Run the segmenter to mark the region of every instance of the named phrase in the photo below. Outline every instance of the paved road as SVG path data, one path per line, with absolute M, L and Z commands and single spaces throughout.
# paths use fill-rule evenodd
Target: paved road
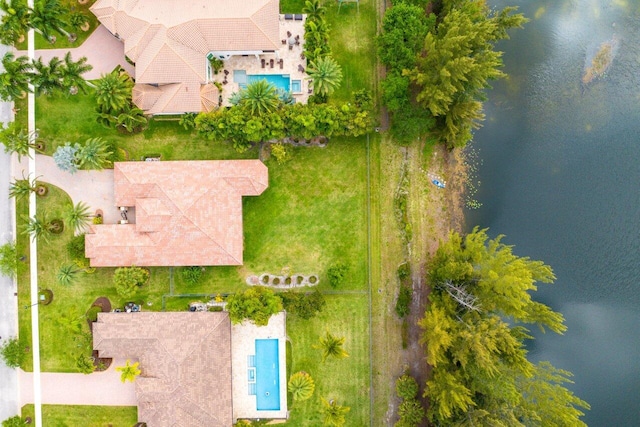
M 13 295 L 17 290 L 16 285 L 12 279 L 0 275 L 0 344 L 5 342 L 8 337 L 17 336 L 18 331 L 17 314 L 17 297 Z M 4 153 L 4 147 L 0 145 L 0 245 L 13 240 L 13 223 L 8 194 L 11 171 L 11 165 L 10 156 Z M 19 414 L 18 390 L 18 375 L 17 370 L 9 368 L 0 359 L 0 420 Z M 12 121 L 12 103 L 0 102 L 0 121 L 4 124 Z M 0 56 L 4 56 L 8 48 L 0 44 Z

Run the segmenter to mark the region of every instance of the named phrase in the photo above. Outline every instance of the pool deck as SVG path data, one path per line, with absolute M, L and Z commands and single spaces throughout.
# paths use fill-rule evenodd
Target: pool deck
M 286 354 L 286 315 L 284 311 L 271 317 L 267 326 L 259 327 L 248 321 L 238 325 L 232 325 L 232 341 L 231 345 L 232 363 L 233 420 L 246 418 L 253 419 L 259 418 L 282 419 L 288 418 L 287 397 Z M 256 408 L 257 404 L 255 395 L 250 395 L 248 385 L 248 356 L 255 355 L 255 339 L 278 339 L 280 397 L 280 410 L 263 410 L 259 412 Z
M 288 43 L 282 45 L 278 51 L 273 53 L 267 53 L 259 55 L 260 59 L 253 55 L 245 56 L 233 56 L 224 62 L 224 70 L 228 70 L 227 83 L 223 85 L 223 106 L 229 106 L 228 99 L 231 94 L 240 90 L 239 85 L 233 81 L 233 70 L 245 70 L 247 75 L 264 74 L 280 74 L 289 75 L 292 80 L 301 80 L 301 93 L 292 93 L 296 103 L 307 103 L 309 95 L 310 81 L 306 73 L 307 65 L 307 60 L 300 57 L 303 52 L 305 14 L 302 21 L 285 20 L 284 15 L 280 15 L 279 26 L 281 40 L 288 40 L 287 32 L 291 33 L 293 37 L 299 36 L 299 45 L 293 45 L 291 50 Z M 213 76 L 213 81 L 223 82 L 226 75 L 222 71 L 218 74 Z M 278 62 L 279 58 L 283 60 L 283 67 L 281 70 Z M 261 58 L 265 60 L 265 68 L 262 68 Z M 271 59 L 274 64 L 271 68 Z M 300 67 L 305 70 L 300 72 Z

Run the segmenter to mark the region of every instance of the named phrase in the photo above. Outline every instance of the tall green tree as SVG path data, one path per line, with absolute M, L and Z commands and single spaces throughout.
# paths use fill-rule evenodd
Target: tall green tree
M 241 92 L 240 106 L 248 110 L 252 116 L 261 116 L 274 111 L 278 108 L 280 101 L 276 88 L 266 80 L 262 79 L 251 83 Z
M 110 157 L 113 153 L 109 151 L 109 148 L 105 141 L 98 137 L 94 138 L 91 138 L 85 141 L 84 145 L 80 146 L 75 154 L 78 167 L 87 169 L 100 170 L 104 169 L 106 166 L 110 165 Z
M 83 202 L 79 202 L 76 204 L 66 204 L 63 214 L 63 218 L 68 227 L 74 230 L 78 235 L 85 231 L 93 216 L 88 205 Z
M 88 87 L 94 87 L 92 83 L 86 81 L 82 76 L 85 73 L 92 70 L 93 66 L 87 63 L 87 57 L 82 57 L 76 61 L 72 60 L 71 52 L 67 52 L 64 58 L 60 73 L 61 75 L 61 83 L 63 88 L 71 94 L 76 94 L 79 90 L 86 95 Z
M 302 401 L 307 400 L 313 395 L 315 388 L 315 384 L 311 376 L 307 372 L 301 371 L 293 374 L 291 376 L 288 383 L 288 390 L 292 395 L 294 401 Z
M 44 63 L 41 57 L 33 61 L 33 71 L 31 79 L 31 83 L 33 84 L 37 94 L 49 94 L 63 90 L 62 75 L 62 66 L 63 62 L 57 56 L 50 59 L 49 63 Z
M 338 404 L 336 400 L 333 399 L 329 400 L 322 398 L 323 425 L 331 427 L 340 427 L 344 426 L 346 421 L 345 418 L 346 414 L 350 411 L 350 407 L 343 406 Z
M 24 360 L 26 355 L 24 348 L 20 344 L 19 340 L 15 337 L 6 339 L 2 346 L 0 346 L 0 355 L 4 361 L 7 366 L 11 368 L 16 368 L 20 366 Z
M 102 76 L 96 83 L 96 101 L 99 107 L 102 111 L 115 112 L 123 110 L 130 102 L 132 94 L 133 82 L 128 74 L 119 67 L 110 73 Z
M 23 156 L 28 156 L 31 148 L 41 153 L 43 146 L 43 142 L 36 137 L 36 134 L 30 134 L 26 129 L 22 128 L 15 122 L 11 122 L 7 127 L 0 130 L 0 141 L 4 146 L 5 153 L 16 153 L 19 159 Z
M 419 91 L 416 98 L 418 103 L 428 109 L 437 121 L 437 132 L 441 140 L 450 148 L 463 146 L 472 138 L 472 130 L 478 127 L 483 116 L 481 103 L 484 99 L 483 90 L 489 87 L 488 81 L 505 76 L 499 69 L 502 65 L 501 52 L 495 51 L 494 45 L 498 40 L 507 38 L 507 29 L 521 26 L 527 21 L 522 14 L 511 14 L 516 9 L 509 7 L 493 13 L 483 0 L 445 1 L 439 22 L 435 30 L 428 33 L 424 42 L 423 54 L 419 56 L 415 67 L 404 72 Z
M 322 96 L 329 96 L 339 87 L 342 80 L 342 70 L 339 64 L 332 57 L 327 55 L 312 62 L 307 71 L 308 74 L 313 81 L 313 88 L 316 93 Z
M 281 299 L 271 289 L 260 286 L 254 286 L 244 291 L 237 293 L 228 297 L 227 304 L 227 309 L 230 318 L 233 323 L 240 323 L 245 320 L 248 320 L 259 326 L 266 326 L 271 316 L 283 310 Z
M 419 323 L 424 330 L 423 339 L 427 346 L 426 360 L 432 367 L 425 394 L 431 403 L 427 413 L 431 422 L 443 426 L 499 425 L 520 426 L 582 426 L 582 409 L 588 409 L 588 404 L 573 395 L 561 384 L 568 381 L 568 372 L 553 369 L 549 364 L 535 365 L 527 360 L 524 340 L 532 338 L 523 324 L 534 324 L 561 334 L 564 330 L 563 317 L 545 305 L 532 299 L 531 292 L 536 290 L 539 283 L 550 283 L 555 279 L 551 268 L 541 262 L 514 255 L 511 247 L 502 243 L 502 236 L 490 240 L 485 230 L 476 229 L 464 237 L 456 233 L 451 233 L 447 242 L 442 243 L 431 262 L 428 275 L 431 287 L 430 302 L 424 317 Z
M 27 56 L 15 57 L 13 53 L 7 52 L 2 59 L 2 64 L 4 71 L 0 73 L 0 99 L 7 101 L 11 101 L 17 98 L 23 97 L 26 93 L 30 91 L 29 85 L 32 67 Z
M 71 41 L 75 41 L 75 34 L 68 33 L 65 29 L 68 23 L 64 20 L 69 14 L 69 10 L 58 0 L 34 0 L 34 5 L 31 11 L 30 18 L 31 27 L 38 33 L 51 42 L 55 42 L 55 36 L 52 34 L 55 32 L 65 36 Z
M 25 36 L 28 31 L 30 22 L 30 11 L 25 0 L 2 0 L 0 3 L 0 9 L 3 13 L 0 23 L 0 43 L 8 45 L 15 45 L 19 39 Z
M 345 341 L 345 337 L 337 337 L 326 331 L 324 336 L 320 336 L 319 343 L 315 347 L 322 350 L 323 356 L 323 361 L 330 357 L 338 359 L 341 359 L 349 357 L 349 355 L 343 347 Z

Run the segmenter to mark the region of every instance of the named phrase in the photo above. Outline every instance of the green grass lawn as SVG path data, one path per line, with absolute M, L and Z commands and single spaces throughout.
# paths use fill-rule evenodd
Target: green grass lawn
M 315 393 L 309 400 L 302 402 L 290 402 L 290 420 L 286 425 L 297 426 L 318 426 L 322 424 L 321 398 L 334 399 L 341 405 L 351 407 L 350 411 L 346 416 L 346 426 L 364 426 L 369 424 L 369 352 L 368 295 L 355 295 L 326 295 L 327 305 L 318 316 L 310 320 L 288 319 L 287 331 L 292 345 L 292 372 L 305 371 L 311 375 L 316 384 Z M 326 330 L 338 337 L 345 337 L 344 349 L 351 355 L 347 358 L 341 360 L 329 359 L 322 363 L 322 351 L 313 347 Z
M 88 427 L 132 427 L 137 421 L 137 407 L 101 406 L 84 406 L 50 405 L 42 405 L 43 427 L 75 427 L 79 426 Z M 22 409 L 22 417 L 34 417 L 34 405 L 25 405 Z

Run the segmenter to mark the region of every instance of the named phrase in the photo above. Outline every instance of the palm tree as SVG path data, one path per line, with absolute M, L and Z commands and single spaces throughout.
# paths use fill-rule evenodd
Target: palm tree
M 28 222 L 23 226 L 23 234 L 31 236 L 33 241 L 37 238 L 42 238 L 45 242 L 49 242 L 48 234 L 48 230 L 47 223 L 46 219 L 42 216 L 29 217 L 23 214 L 23 219 Z
M 306 0 L 304 8 L 303 6 L 302 12 L 309 15 L 306 19 L 318 19 L 323 17 L 326 13 L 326 9 L 319 0 Z
M 37 195 L 44 196 L 48 191 L 47 187 L 43 184 L 36 181 L 39 178 L 37 177 L 30 181 L 23 173 L 22 179 L 17 179 L 11 182 L 9 190 L 9 196 L 14 198 L 19 199 L 26 197 L 32 192 L 36 192 Z
M 342 427 L 345 423 L 345 415 L 350 411 L 350 407 L 338 405 L 336 401 L 332 399 L 328 401 L 326 399 L 322 398 L 324 418 L 323 420 L 325 426 L 338 427 Z
M 312 62 L 307 72 L 313 80 L 314 92 L 322 96 L 327 96 L 334 92 L 336 88 L 338 88 L 342 79 L 342 72 L 341 68 L 331 56 L 326 56 L 318 59 L 314 62 Z
M 101 170 L 111 163 L 109 158 L 113 153 L 109 151 L 107 145 L 101 138 L 97 137 L 98 138 L 92 138 L 87 140 L 84 145 L 80 147 L 76 154 L 78 165 L 78 167 L 85 167 L 88 169 Z
M 26 92 L 30 91 L 29 85 L 32 67 L 29 60 L 26 56 L 15 57 L 10 51 L 3 56 L 2 63 L 5 72 L 0 73 L 0 98 L 5 101 L 11 101 L 16 98 L 22 97 Z
M 5 153 L 17 153 L 20 160 L 22 156 L 29 156 L 29 149 L 32 148 L 38 152 L 42 152 L 44 148 L 44 144 L 42 140 L 36 140 L 37 133 L 29 134 L 25 129 L 19 128 L 16 122 L 11 122 L 8 127 L 0 130 L 0 141 L 4 146 Z
M 68 227 L 74 229 L 77 234 L 81 234 L 86 228 L 90 221 L 91 221 L 92 215 L 89 208 L 86 204 L 82 202 L 78 202 L 76 205 L 68 204 L 65 209 L 63 213 L 63 217 Z
M 129 104 L 132 93 L 133 83 L 128 74 L 119 68 L 108 74 L 102 76 L 96 83 L 96 100 L 99 107 L 105 112 L 118 112 L 122 110 Z
M 57 56 L 50 59 L 49 64 L 45 64 L 40 57 L 33 62 L 32 84 L 33 84 L 38 94 L 50 94 L 58 90 L 63 90 L 62 79 L 62 61 Z
M 56 275 L 56 279 L 61 285 L 68 286 L 72 284 L 77 274 L 80 270 L 76 269 L 74 265 L 70 264 L 66 264 L 61 266 Z
M 68 331 L 74 334 L 78 334 L 82 332 L 82 323 L 81 319 L 85 316 L 79 315 L 78 311 L 73 311 L 56 317 L 56 323 Z
M 81 75 L 93 69 L 91 65 L 87 63 L 87 57 L 82 57 L 76 62 L 72 61 L 71 53 L 68 51 L 64 58 L 64 63 L 61 69 L 62 85 L 64 89 L 69 91 L 70 94 L 76 94 L 80 89 L 85 95 L 87 86 L 94 87 L 94 85 L 86 81 Z
M 263 79 L 262 79 L 249 84 L 241 94 L 242 98 L 240 104 L 249 110 L 252 115 L 260 115 L 274 111 L 278 106 L 280 102 L 276 88 L 270 83 Z
M 315 385 L 313 380 L 311 376 L 307 373 L 303 371 L 295 373 L 290 377 L 288 384 L 289 391 L 292 395 L 294 401 L 303 401 L 309 399 L 313 394 L 315 389 Z
M 71 42 L 75 40 L 75 34 L 68 33 L 64 28 L 67 24 L 62 18 L 68 15 L 68 9 L 61 4 L 59 0 L 35 0 L 33 9 L 31 11 L 31 25 L 35 31 L 51 42 L 55 42 L 55 36 L 51 33 L 56 32 L 66 36 Z
M 126 132 L 131 133 L 141 129 L 147 123 L 147 119 L 144 114 L 143 110 L 134 106 L 126 106 L 115 118 L 115 124 L 117 128 L 124 129 Z
M 126 360 L 126 365 L 121 367 L 116 367 L 117 371 L 121 372 L 121 380 L 123 383 L 127 381 L 133 382 L 138 375 L 140 375 L 141 371 L 138 367 L 140 362 L 135 362 L 132 366 L 129 359 Z
M 0 10 L 3 12 L 0 27 L 0 43 L 8 45 L 14 45 L 26 34 L 29 28 L 30 12 L 26 2 L 23 0 L 2 0 L 0 3 Z
M 319 339 L 319 345 L 314 346 L 317 348 L 322 349 L 323 353 L 323 362 L 328 357 L 334 357 L 338 359 L 349 357 L 349 354 L 343 349 L 342 345 L 344 344 L 345 338 L 343 337 L 339 338 L 334 336 L 327 331 L 324 336 Z

